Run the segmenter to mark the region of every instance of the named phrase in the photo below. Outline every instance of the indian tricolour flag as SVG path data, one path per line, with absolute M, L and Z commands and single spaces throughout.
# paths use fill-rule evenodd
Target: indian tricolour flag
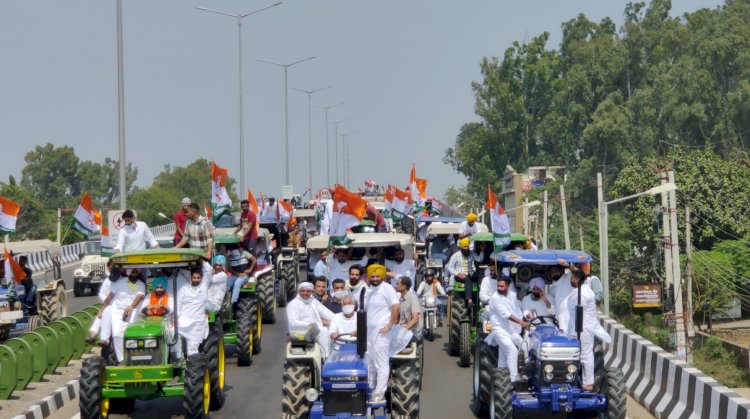
M 17 261 L 16 262 L 5 247 L 4 254 L 4 265 L 6 275 L 10 275 L 13 280 L 17 283 L 26 278 L 26 274 L 23 269 Z
M 72 227 L 83 234 L 87 237 L 101 230 L 102 220 L 101 214 L 93 209 L 93 205 L 90 196 L 86 193 L 85 193 L 74 215 Z
M 346 244 L 347 240 L 346 235 L 348 230 L 360 223 L 366 212 L 367 201 L 362 198 L 357 194 L 348 190 L 340 185 L 336 185 L 334 194 L 333 209 L 329 232 L 329 245 L 340 244 Z
M 411 171 L 409 184 L 414 214 L 419 214 L 424 207 L 427 196 L 426 192 L 427 184 L 427 179 L 417 178 L 416 174 L 415 166 L 414 162 Z
M 411 202 L 411 197 L 409 192 L 401 190 L 394 186 L 393 191 L 392 215 L 393 221 L 398 221 L 403 219 L 409 211 L 409 206 Z
M 491 216 L 491 224 L 494 240 L 494 251 L 497 252 L 504 250 L 511 242 L 510 231 L 510 224 L 508 216 L 500 204 L 496 196 L 492 191 L 490 186 L 488 184 L 488 199 L 485 205 Z
M 251 188 L 248 188 L 248 193 L 247 198 L 249 202 L 250 207 L 250 211 L 254 213 L 256 217 L 259 217 L 259 208 L 258 201 L 255 197 L 253 193 Z
M 231 214 L 231 209 L 232 203 L 226 190 L 226 182 L 228 175 L 228 169 L 217 166 L 214 161 L 212 164 L 212 169 L 211 206 L 212 220 L 214 222 L 224 214 Z
M 102 256 L 109 256 L 113 254 L 113 250 L 110 243 L 109 234 L 109 228 L 107 224 L 102 224 L 101 245 L 101 252 Z
M 293 213 L 294 207 L 290 203 L 282 201 L 277 201 L 277 221 L 281 223 L 281 222 L 285 222 L 290 223 L 293 217 Z
M 393 187 L 389 184 L 387 187 L 384 198 L 384 215 L 387 219 L 392 217 L 392 213 L 394 194 Z
M 16 230 L 16 224 L 20 208 L 18 204 L 8 199 L 0 198 L 0 233 L 14 233 Z

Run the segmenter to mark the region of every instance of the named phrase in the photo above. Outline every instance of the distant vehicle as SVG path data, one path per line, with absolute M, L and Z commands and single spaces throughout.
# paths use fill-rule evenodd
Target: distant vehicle
M 103 280 L 109 276 L 109 272 L 106 265 L 109 258 L 101 254 L 101 240 L 91 240 L 83 244 L 83 249 L 79 256 L 81 259 L 81 266 L 74 271 L 74 275 L 73 290 L 76 297 L 83 296 L 88 288 L 93 295 L 97 294 Z

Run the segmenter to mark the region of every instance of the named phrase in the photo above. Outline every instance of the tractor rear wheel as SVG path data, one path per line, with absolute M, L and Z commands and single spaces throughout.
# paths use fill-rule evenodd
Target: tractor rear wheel
M 292 418 L 306 417 L 310 409 L 310 405 L 305 398 L 305 392 L 312 384 L 312 369 L 309 365 L 286 360 L 284 367 L 282 389 L 282 417 L 288 417 Z
M 286 301 L 290 301 L 291 299 L 295 298 L 296 294 L 297 280 L 298 282 L 297 274 L 296 263 L 293 261 L 283 264 L 282 267 L 282 277 L 284 280 L 284 284 L 286 287 Z
M 40 296 L 40 303 L 39 314 L 44 325 L 48 325 L 53 322 L 67 316 L 67 307 L 64 286 L 60 283 L 53 292 L 38 293 Z
M 511 419 L 513 415 L 512 402 L 512 392 L 513 388 L 511 384 L 509 370 L 505 368 L 494 368 L 492 376 L 492 387 L 490 397 L 490 418 L 495 419 Z
M 272 273 L 264 274 L 258 279 L 257 292 L 260 299 L 262 310 L 262 319 L 263 323 L 272 324 L 276 323 L 276 300 L 274 283 L 275 279 Z
M 220 317 L 216 317 L 216 322 L 210 325 L 209 335 L 203 343 L 203 353 L 205 353 L 208 361 L 208 368 L 210 373 L 211 395 L 210 406 L 211 410 L 219 410 L 223 406 L 225 401 L 224 390 L 224 381 L 225 365 L 223 333 L 223 325 Z
M 255 326 L 258 310 L 258 299 L 256 293 L 240 293 L 237 304 L 235 316 L 236 322 L 236 337 L 237 335 L 236 345 L 238 353 L 238 366 L 248 366 L 252 364 L 252 355 L 254 354 Z
M 461 320 L 467 317 L 467 310 L 465 302 L 463 299 L 454 295 L 451 299 L 449 326 L 449 351 L 451 355 L 456 356 L 460 354 L 460 338 Z
M 101 395 L 101 378 L 104 371 L 105 364 L 103 358 L 95 356 L 84 360 L 80 371 L 79 390 L 79 403 L 80 417 L 83 419 L 98 419 L 106 416 L 108 412 L 106 406 L 107 402 L 103 402 Z
M 473 409 L 476 416 L 481 417 L 487 417 L 489 410 L 490 397 L 492 382 L 492 374 L 497 365 L 498 351 L 497 346 L 493 347 L 481 340 L 476 343 L 476 348 L 473 372 L 473 388 L 474 404 Z
M 415 386 L 414 382 L 419 379 L 419 368 L 417 359 L 411 359 L 403 361 L 399 361 L 391 365 L 391 376 L 389 380 L 391 409 L 391 417 L 402 419 L 415 419 L 419 418 L 419 386 Z
M 210 375 L 208 368 L 208 361 L 205 354 L 199 353 L 188 357 L 184 375 L 184 384 L 183 407 L 185 410 L 187 418 L 196 419 L 200 419 L 207 418 L 210 409 L 210 396 L 211 392 Z
M 622 370 L 614 368 L 606 368 L 606 378 L 600 392 L 606 394 L 607 400 L 607 410 L 603 412 L 599 415 L 600 419 L 625 419 L 626 415 L 626 407 L 627 399 L 624 375 Z
M 470 324 L 467 322 L 460 323 L 459 340 L 459 357 L 460 355 L 459 364 L 462 367 L 469 367 L 471 360 L 471 355 L 470 338 L 471 334 L 470 329 Z

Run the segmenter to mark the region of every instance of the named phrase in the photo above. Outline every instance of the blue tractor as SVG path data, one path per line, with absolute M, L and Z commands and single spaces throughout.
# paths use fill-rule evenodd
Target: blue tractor
M 368 372 L 364 357 L 367 348 L 366 335 L 366 313 L 361 308 L 357 313 L 357 339 L 339 343 L 338 348 L 323 363 L 319 346 L 315 342 L 318 330 L 315 326 L 291 331 L 287 349 L 282 388 L 282 418 L 338 419 L 355 418 L 385 419 L 389 416 L 394 419 L 419 419 L 419 389 L 420 367 L 417 346 L 414 342 L 390 359 L 391 372 L 385 401 L 378 403 L 371 402 L 371 391 L 368 387 Z
M 497 347 L 490 346 L 482 340 L 477 342 L 474 376 L 474 411 L 477 416 L 504 419 L 523 413 L 560 413 L 580 417 L 593 417 L 613 419 L 624 419 L 626 415 L 626 394 L 622 370 L 604 367 L 604 352 L 599 341 L 595 345 L 595 381 L 593 390 L 587 392 L 582 388 L 581 377 L 580 346 L 579 341 L 560 332 L 554 317 L 541 316 L 532 321 L 533 328 L 519 354 L 519 381 L 511 382 L 508 368 L 496 368 L 498 354 Z M 517 290 L 527 289 L 529 280 L 533 277 L 540 276 L 550 282 L 549 270 L 560 258 L 571 264 L 589 263 L 591 258 L 588 254 L 576 251 L 530 251 L 517 250 L 497 253 L 496 259 L 501 265 L 510 267 L 511 276 Z

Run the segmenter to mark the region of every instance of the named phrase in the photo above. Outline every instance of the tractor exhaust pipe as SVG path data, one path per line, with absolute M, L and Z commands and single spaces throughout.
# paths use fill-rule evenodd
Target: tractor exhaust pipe
M 357 313 L 357 353 L 361 359 L 367 351 L 367 314 L 364 308 L 365 293 L 365 289 L 363 288 L 360 293 L 359 304 L 359 309 Z

